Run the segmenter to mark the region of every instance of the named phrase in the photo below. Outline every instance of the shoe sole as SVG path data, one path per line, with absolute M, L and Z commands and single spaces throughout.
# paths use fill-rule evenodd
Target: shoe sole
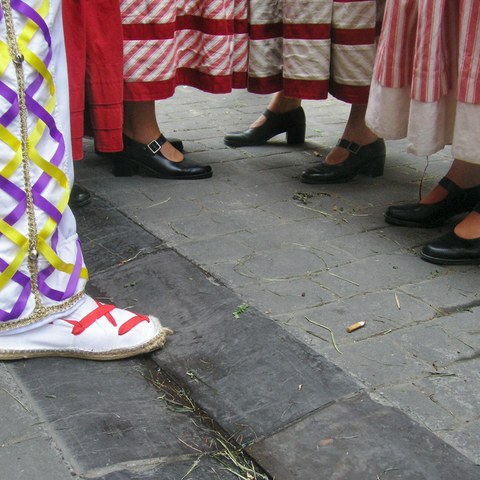
M 69 206 L 74 209 L 77 208 L 79 208 L 87 205 L 91 203 L 91 198 L 88 199 L 80 202 L 69 202 Z
M 18 351 L 0 350 L 0 361 L 27 359 L 45 357 L 55 357 L 74 358 L 101 361 L 107 361 L 123 359 L 151 352 L 164 346 L 168 335 L 173 334 L 172 330 L 162 327 L 155 337 L 146 343 L 131 349 L 118 349 L 105 352 L 92 352 L 77 350 L 26 350 Z
M 338 179 L 333 179 L 328 181 L 322 180 L 317 181 L 315 180 L 301 177 L 300 179 L 302 183 L 309 184 L 321 185 L 324 184 L 324 185 L 329 184 L 337 184 L 346 183 L 352 181 L 355 177 L 357 175 L 355 175 L 351 177 L 346 177 Z
M 229 147 L 234 148 L 244 147 L 263 146 L 269 144 L 269 141 L 270 140 L 275 137 L 272 137 L 268 140 L 266 141 L 255 143 L 238 143 L 225 140 L 224 139 L 224 144 Z M 285 144 L 290 145 L 300 145 L 305 143 L 305 139 L 304 141 L 298 142 L 285 142 Z M 273 145 L 277 145 L 275 142 L 271 144 Z M 278 145 L 282 145 L 284 143 L 278 143 Z M 280 135 L 282 134 L 277 134 Z
M 240 143 L 232 142 L 224 140 L 224 144 L 229 147 L 234 148 L 243 147 L 256 146 L 260 146 L 265 145 L 269 142 L 267 141 L 256 143 Z
M 385 214 L 384 218 L 387 223 L 398 226 L 402 226 L 416 228 L 435 228 L 445 224 L 448 220 L 453 219 L 458 216 L 463 215 L 468 212 L 460 212 L 453 215 L 447 217 L 443 217 L 443 218 L 433 223 L 425 223 L 413 222 L 406 220 L 401 220 L 394 217 L 391 217 Z
M 433 264 L 442 265 L 480 265 L 480 258 L 474 258 L 454 259 L 450 259 L 434 257 L 421 253 L 420 252 L 420 256 L 423 260 Z
M 211 178 L 214 175 L 212 170 L 208 172 L 200 174 L 192 175 L 179 176 L 175 175 L 161 175 L 155 170 L 141 163 L 136 162 L 131 160 L 127 160 L 130 164 L 135 166 L 137 170 L 132 171 L 132 175 L 135 173 L 145 173 L 148 175 L 156 177 L 156 178 L 174 180 L 191 180 Z
M 416 228 L 434 228 L 442 225 L 449 219 L 447 218 L 443 219 L 434 223 L 423 223 L 413 222 L 405 220 L 401 220 L 385 215 L 384 218 L 387 223 L 397 226 Z

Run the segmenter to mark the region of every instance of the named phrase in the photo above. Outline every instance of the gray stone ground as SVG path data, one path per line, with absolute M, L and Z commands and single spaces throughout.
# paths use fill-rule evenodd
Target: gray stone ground
M 190 158 L 213 165 L 213 179 L 188 183 L 138 177 L 111 179 L 105 166 L 93 160 L 88 165 L 98 170 L 96 177 L 82 169 L 79 180 L 190 260 L 207 271 L 313 349 L 353 375 L 379 398 L 397 407 L 476 462 L 480 462 L 480 304 L 478 267 L 439 267 L 419 260 L 418 246 L 449 228 L 426 230 L 392 227 L 383 222 L 383 213 L 388 204 L 418 199 L 419 183 L 428 164 L 423 186 L 426 193 L 447 170 L 452 158 L 447 150 L 426 159 L 407 154 L 405 141 L 388 142 L 388 159 L 383 178 L 357 177 L 353 182 L 341 185 L 313 186 L 300 183 L 298 177 L 302 170 L 318 161 L 313 152 L 325 152 L 337 141 L 348 113 L 348 106 L 335 100 L 305 102 L 308 144 L 292 149 L 280 136 L 272 146 L 228 149 L 222 143 L 223 134 L 247 126 L 265 106 L 268 98 L 239 92 L 221 97 L 182 87 L 173 98 L 158 104 L 158 118 L 166 134 L 183 138 Z M 367 326 L 351 335 L 345 332 L 346 325 L 365 319 Z M 308 322 L 306 318 L 331 328 L 342 355 L 332 347 L 329 331 Z M 310 194 L 306 204 L 293 198 L 298 192 Z
M 447 170 L 451 160 L 447 149 L 427 159 L 408 155 L 404 141 L 389 142 L 385 176 L 374 179 L 362 177 L 343 185 L 314 186 L 299 183 L 300 171 L 318 161 L 316 152 L 324 153 L 337 141 L 348 113 L 348 106 L 333 99 L 305 102 L 308 143 L 299 147 L 289 147 L 280 136 L 268 146 L 232 149 L 223 146 L 223 134 L 246 127 L 266 105 L 268 98 L 242 92 L 216 96 L 181 87 L 172 99 L 158 103 L 158 118 L 166 135 L 182 137 L 189 158 L 213 165 L 214 178 L 200 181 L 172 181 L 143 177 L 113 178 L 109 160 L 97 156 L 89 142 L 87 159 L 77 166 L 77 180 L 117 214 L 125 215 L 143 231 L 152 234 L 145 248 L 152 262 L 165 255 L 156 251 L 155 239 L 202 271 L 213 285 L 222 285 L 262 316 L 259 322 L 275 322 L 277 331 L 314 352 L 353 379 L 334 384 L 341 400 L 322 421 L 320 402 L 302 422 L 302 411 L 291 418 L 292 430 L 287 420 L 276 435 L 269 436 L 268 421 L 259 421 L 256 433 L 264 439 L 248 452 L 276 478 L 317 480 L 315 476 L 288 474 L 279 458 L 290 460 L 292 432 L 328 428 L 332 437 L 341 417 L 361 418 L 364 405 L 366 419 L 388 419 L 392 411 L 406 414 L 405 419 L 393 422 L 400 432 L 423 426 L 431 445 L 434 438 L 449 445 L 473 463 L 480 463 L 480 343 L 478 267 L 441 267 L 425 263 L 418 258 L 419 246 L 452 226 L 429 230 L 399 228 L 384 224 L 383 213 L 388 204 L 417 199 L 421 178 L 426 193 Z M 0 367 L 3 426 L 7 424 L 0 442 L 1 479 L 67 479 L 66 472 L 90 471 L 86 478 L 146 478 L 106 469 L 86 455 L 76 462 L 66 459 L 62 440 L 72 452 L 76 443 L 51 432 L 61 408 L 41 403 L 38 422 L 32 400 L 40 387 L 25 374 L 24 362 Z M 115 244 L 104 240 L 96 250 L 86 245 L 100 274 L 91 282 L 117 301 L 127 293 L 106 286 L 120 279 L 124 287 L 135 276 L 116 267 L 102 274 L 102 261 L 117 254 Z M 164 276 L 172 276 L 172 292 L 175 288 L 175 275 L 188 275 L 195 300 L 186 310 L 198 304 L 199 316 L 205 313 L 200 300 L 206 291 L 190 269 L 166 254 Z M 386 463 L 376 476 L 361 464 L 357 475 L 337 473 L 317 478 L 359 479 L 392 478 L 438 480 L 438 474 L 397 474 Z M 178 330 L 164 351 L 155 356 L 162 368 L 169 365 L 181 380 L 181 368 L 174 370 L 175 347 L 189 351 Z M 31 463 L 21 448 L 27 438 L 32 443 L 34 455 L 48 451 L 48 463 L 39 459 L 35 473 L 28 473 Z M 237 392 L 219 415 L 223 427 L 236 418 L 235 402 L 242 394 Z M 315 361 L 308 355 L 302 358 L 308 368 L 304 389 L 315 374 Z M 200 390 L 199 399 L 215 413 L 215 399 Z M 63 362 L 35 363 L 61 375 Z M 367 325 L 354 333 L 346 334 L 345 327 L 363 319 Z M 294 362 L 293 352 L 280 356 L 269 355 L 270 361 Z M 80 210 L 76 214 L 84 230 L 92 219 Z M 306 464 L 311 456 L 300 456 L 310 446 L 299 443 L 297 453 Z M 337 464 L 339 451 L 330 451 L 324 461 Z M 370 414 L 372 400 L 383 409 L 377 416 Z M 148 261 L 133 270 L 148 272 Z M 70 431 L 76 424 L 67 419 L 64 428 Z M 44 403 L 59 395 L 46 392 Z M 257 324 L 245 321 L 254 335 Z M 177 457 L 178 462 L 190 463 L 190 457 Z M 177 322 L 176 318 L 164 318 L 166 325 Z M 236 341 L 223 332 L 222 341 Z M 456 478 L 480 478 L 480 473 Z M 421 456 L 411 459 L 412 464 L 421 463 Z M 271 340 L 277 349 L 278 332 Z M 233 299 L 225 300 L 231 312 Z M 213 298 L 224 290 L 212 290 Z M 11 464 L 16 454 L 21 463 Z M 187 478 L 218 478 L 207 475 Z M 339 351 L 334 348 L 330 328 Z M 27 472 L 18 474 L 18 465 Z M 172 480 L 183 478 L 172 473 Z

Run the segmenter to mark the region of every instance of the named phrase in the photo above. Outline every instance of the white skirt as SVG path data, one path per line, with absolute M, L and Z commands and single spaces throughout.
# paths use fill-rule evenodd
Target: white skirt
M 379 43 L 366 118 L 368 126 L 380 136 L 387 139 L 407 138 L 409 151 L 417 155 L 430 155 L 451 144 L 454 158 L 480 164 L 480 39 L 477 33 L 480 19 L 480 2 L 473 0 L 401 0 L 393 2 L 387 0 L 382 32 Z

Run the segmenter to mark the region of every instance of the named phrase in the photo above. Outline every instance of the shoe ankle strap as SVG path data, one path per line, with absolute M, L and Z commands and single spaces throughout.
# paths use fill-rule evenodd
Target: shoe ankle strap
M 157 139 L 153 141 L 146 145 L 146 149 L 150 150 L 150 152 L 154 155 L 160 151 L 162 147 L 167 141 L 167 140 L 162 133 Z
M 460 187 L 454 182 L 446 176 L 445 176 L 437 183 L 449 192 L 455 195 L 460 195 L 464 193 L 464 189 Z
M 263 114 L 267 119 L 276 118 L 280 115 L 276 113 L 271 111 L 267 108 L 263 113 Z
M 354 142 L 352 142 L 342 138 L 338 140 L 336 146 L 339 147 L 344 148 L 350 152 L 354 154 L 358 154 L 361 150 L 362 146 Z

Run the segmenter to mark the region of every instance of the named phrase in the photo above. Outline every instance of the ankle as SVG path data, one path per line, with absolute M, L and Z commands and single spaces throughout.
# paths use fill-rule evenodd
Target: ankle
M 301 106 L 301 99 L 289 97 L 282 96 L 280 97 L 275 97 L 269 104 L 267 108 L 272 112 L 278 114 L 284 114 L 294 110 Z
M 426 195 L 427 196 L 422 196 L 422 197 L 419 202 L 421 204 L 435 204 L 443 200 L 447 197 L 448 193 L 448 191 L 440 185 L 436 185 L 433 190 Z
M 353 130 L 346 128 L 343 135 L 342 134 L 342 139 L 352 142 L 356 143 L 362 146 L 368 145 L 376 141 L 379 137 L 375 134 L 368 128 L 362 129 L 357 129 Z
M 146 145 L 153 141 L 158 139 L 161 134 L 160 130 L 157 128 L 153 128 L 146 130 L 141 130 L 134 128 L 129 128 L 125 125 L 123 129 L 123 134 L 130 139 L 136 141 L 134 142 L 140 143 Z
M 446 176 L 461 188 L 466 189 L 476 187 L 480 185 L 480 165 L 467 162 L 461 160 L 455 159 L 452 164 Z
M 454 229 L 455 234 L 461 238 L 466 239 L 473 239 L 480 238 L 480 213 L 473 211 L 462 220 Z
M 329 165 L 333 165 L 342 163 L 343 162 L 348 158 L 349 154 L 348 150 L 345 149 L 340 147 L 333 147 L 330 151 L 325 158 L 325 163 Z

